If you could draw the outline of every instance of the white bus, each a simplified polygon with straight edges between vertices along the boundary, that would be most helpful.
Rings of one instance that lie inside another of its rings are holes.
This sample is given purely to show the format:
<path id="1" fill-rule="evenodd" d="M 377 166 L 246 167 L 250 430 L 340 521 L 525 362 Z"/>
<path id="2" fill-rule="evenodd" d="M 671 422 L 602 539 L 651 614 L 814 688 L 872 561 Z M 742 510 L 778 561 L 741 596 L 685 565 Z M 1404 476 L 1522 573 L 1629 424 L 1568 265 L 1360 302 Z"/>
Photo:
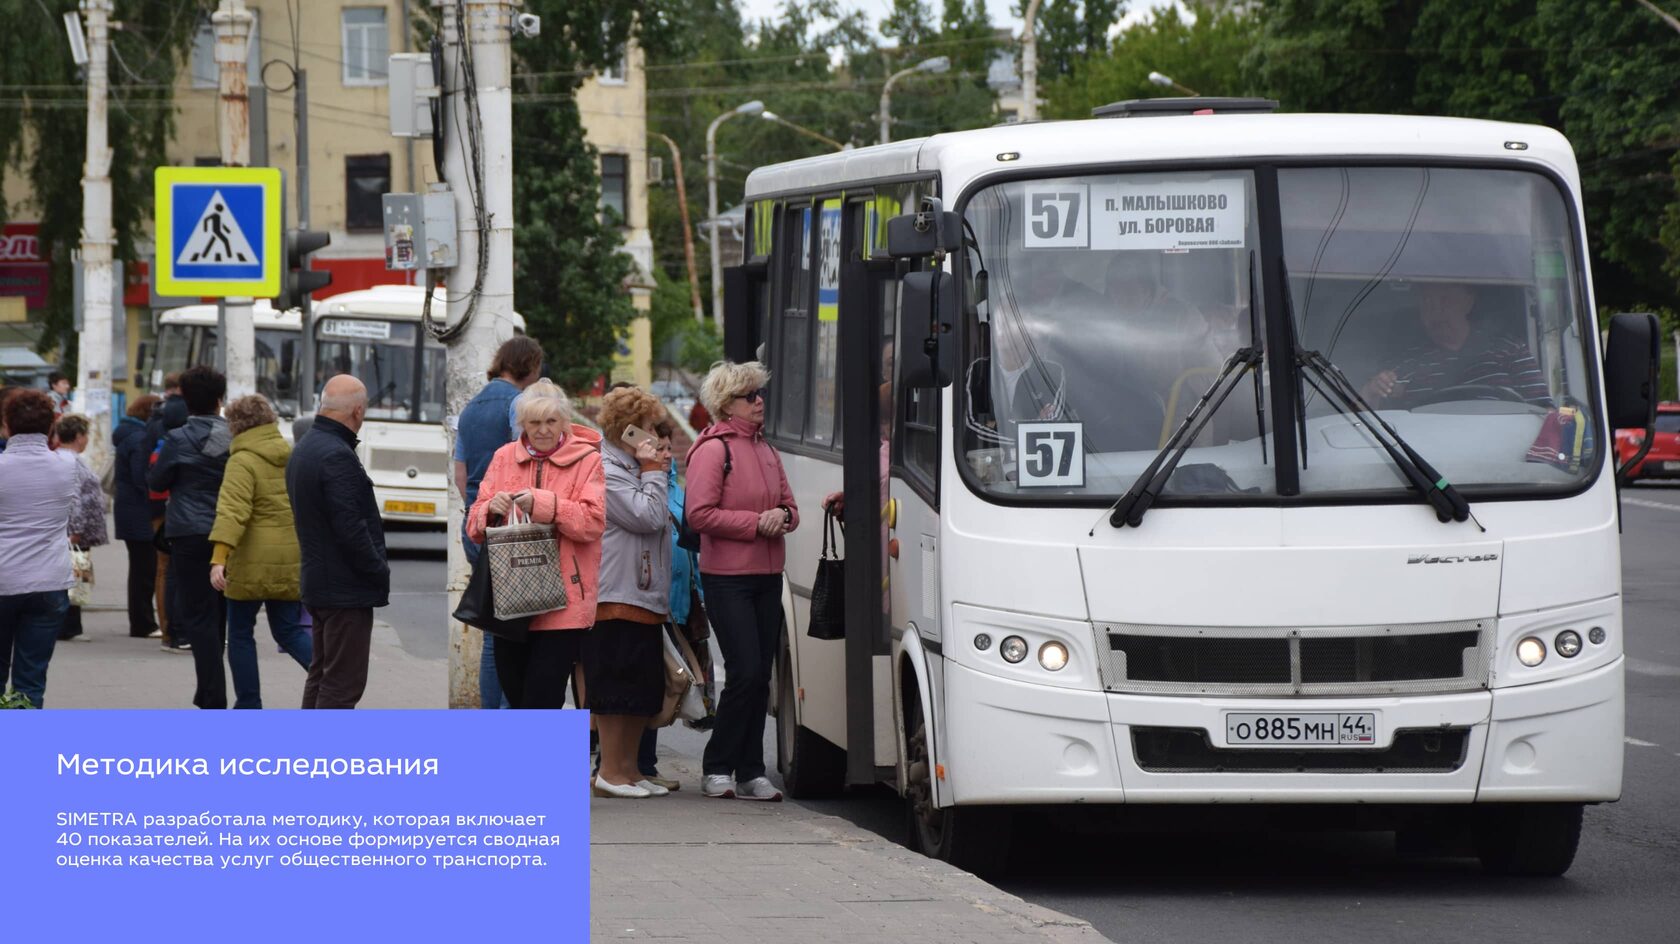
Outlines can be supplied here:
<path id="1" fill-rule="evenodd" d="M 276 311 L 268 300 L 262 298 L 253 304 L 257 390 L 271 401 L 280 415 L 288 420 L 297 416 L 299 400 L 297 383 L 301 369 L 300 316 L 298 310 Z M 219 346 L 217 305 L 201 304 L 166 310 L 159 315 L 155 356 L 150 378 L 151 388 L 161 390 L 165 376 L 196 365 L 215 366 L 218 361 Z M 289 422 L 282 422 L 282 429 L 290 436 Z"/>
<path id="2" fill-rule="evenodd" d="M 425 288 L 417 286 L 385 285 L 337 295 L 317 303 L 313 311 L 316 341 L 314 390 L 338 373 L 352 373 L 365 383 L 370 397 L 366 419 L 360 433 L 360 457 L 369 475 L 384 519 L 447 526 L 450 453 L 445 429 L 446 347 L 426 333 L 421 322 Z M 434 317 L 441 322 L 446 308 L 446 293 L 439 287 L 433 294 Z M 523 331 L 523 318 L 513 315 L 516 330 Z"/>
<path id="3" fill-rule="evenodd" d="M 1610 428 L 1649 423 L 1656 343 L 1650 316 L 1616 316 L 1600 360 L 1575 158 L 1565 138 L 1543 127 L 1438 118 L 1266 114 L 1268 103 L 1195 101 L 1110 106 L 1107 117 L 945 134 L 756 169 L 749 177 L 746 264 L 727 273 L 727 348 L 733 360 L 762 356 L 772 373 L 765 435 L 781 450 L 806 523 L 788 539 L 785 628 L 773 701 L 785 784 L 795 797 L 885 781 L 905 795 L 922 851 L 976 868 L 1000 865 L 1023 805 L 1269 804 L 1464 849 L 1498 873 L 1561 874 L 1573 860 L 1584 806 L 1621 795 L 1624 702 L 1617 493 Z M 826 493 L 846 493 L 846 638 L 821 640 L 807 634 Z"/>
<path id="4" fill-rule="evenodd" d="M 354 373 L 369 389 L 369 405 L 359 450 L 385 521 L 447 526 L 448 442 L 443 426 L 446 348 L 421 330 L 423 287 L 388 285 L 339 294 L 315 303 L 313 313 L 316 346 L 314 392 L 337 373 Z M 302 363 L 300 315 L 296 309 L 276 313 L 266 299 L 256 301 L 253 311 L 257 349 L 258 388 L 287 420 L 296 416 Z M 152 384 L 160 388 L 165 374 L 197 364 L 215 365 L 218 345 L 216 305 L 196 305 L 166 311 L 160 317 L 157 359 Z M 441 320 L 446 297 L 440 288 L 434 293 L 434 311 Z M 290 438 L 291 422 L 281 422 L 283 434 Z M 523 320 L 515 314 L 516 330 L 523 330 Z"/>

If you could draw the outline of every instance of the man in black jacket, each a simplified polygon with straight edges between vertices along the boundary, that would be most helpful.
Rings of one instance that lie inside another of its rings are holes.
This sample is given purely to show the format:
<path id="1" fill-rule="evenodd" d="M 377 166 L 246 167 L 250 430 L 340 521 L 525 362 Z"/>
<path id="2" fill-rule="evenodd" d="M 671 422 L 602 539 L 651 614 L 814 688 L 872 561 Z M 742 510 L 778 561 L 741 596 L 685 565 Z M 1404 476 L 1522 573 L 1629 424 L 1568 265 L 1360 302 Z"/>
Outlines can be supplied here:
<path id="1" fill-rule="evenodd" d="M 215 521 L 218 499 L 232 440 L 230 430 L 219 414 L 226 387 L 224 375 L 202 365 L 181 373 L 181 392 L 190 417 L 185 424 L 167 433 L 157 461 L 146 475 L 150 490 L 169 493 L 163 529 L 170 544 L 169 581 L 176 606 L 172 623 L 174 636 L 191 644 L 197 682 L 193 703 L 200 708 L 228 708 L 224 665 L 225 631 L 224 596 L 209 583 L 212 549 L 209 539 Z"/>
<path id="2" fill-rule="evenodd" d="M 352 375 L 342 374 L 330 378 L 323 388 L 316 420 L 294 448 L 285 473 L 302 559 L 302 599 L 312 618 L 314 651 L 303 694 L 302 708 L 354 708 L 365 691 L 374 608 L 388 605 L 390 574 L 380 515 L 371 484 L 356 455 L 357 436 L 366 412 L 368 395 L 364 384 Z"/>
<path id="3" fill-rule="evenodd" d="M 164 379 L 165 399 L 154 408 L 144 430 L 144 450 L 146 463 L 137 481 L 144 483 L 146 476 L 145 469 L 150 467 L 150 457 L 169 432 L 186 424 L 189 412 L 180 391 L 180 372 L 171 372 Z M 170 556 L 164 546 L 158 546 L 155 585 L 155 596 L 162 649 L 168 652 L 185 653 L 191 650 L 185 636 L 172 630 L 179 606 L 175 590 L 168 582 Z M 162 499 L 151 502 L 152 530 L 154 534 L 164 525 L 166 503 Z"/>

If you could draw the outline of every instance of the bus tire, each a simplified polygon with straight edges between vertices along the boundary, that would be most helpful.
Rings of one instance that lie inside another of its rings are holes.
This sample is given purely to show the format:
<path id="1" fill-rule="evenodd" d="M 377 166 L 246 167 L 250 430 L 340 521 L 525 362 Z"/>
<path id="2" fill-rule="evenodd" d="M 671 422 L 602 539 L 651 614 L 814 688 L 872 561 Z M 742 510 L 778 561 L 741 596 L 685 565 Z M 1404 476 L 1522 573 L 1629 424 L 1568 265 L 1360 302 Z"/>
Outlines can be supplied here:
<path id="1" fill-rule="evenodd" d="M 938 807 L 934 805 L 931 779 L 934 774 L 927 746 L 928 734 L 919 700 L 905 706 L 915 712 L 907 720 L 909 735 L 906 741 L 907 770 L 905 796 L 908 835 L 911 848 L 929 857 L 948 862 L 961 869 L 983 876 L 1006 875 L 1013 832 L 1013 812 L 1007 807 L 963 806 Z"/>
<path id="2" fill-rule="evenodd" d="M 794 799 L 819 798 L 838 794 L 845 785 L 846 761 L 845 751 L 797 722 L 796 690 L 793 675 L 790 641 L 784 633 L 777 671 L 777 705 L 776 720 L 778 767 L 787 794 Z"/>
<path id="3" fill-rule="evenodd" d="M 1478 809 L 1475 830 L 1476 851 L 1484 870 L 1491 874 L 1519 876 L 1554 877 L 1563 875 L 1570 867 L 1577 851 L 1583 816 L 1583 805 L 1579 803 L 1510 803 L 1506 804 L 1489 804 Z"/>

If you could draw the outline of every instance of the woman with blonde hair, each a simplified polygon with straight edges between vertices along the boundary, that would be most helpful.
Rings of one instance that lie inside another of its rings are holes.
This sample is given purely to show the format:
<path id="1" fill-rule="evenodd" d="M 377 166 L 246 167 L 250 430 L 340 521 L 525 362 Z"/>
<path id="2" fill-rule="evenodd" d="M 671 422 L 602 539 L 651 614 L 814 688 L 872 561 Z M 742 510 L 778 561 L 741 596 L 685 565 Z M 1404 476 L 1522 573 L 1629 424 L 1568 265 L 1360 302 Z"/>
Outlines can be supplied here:
<path id="1" fill-rule="evenodd" d="M 799 515 L 779 454 L 762 438 L 768 371 L 758 362 L 738 364 L 725 361 L 714 365 L 702 385 L 701 397 L 715 422 L 696 439 L 687 456 L 687 519 L 701 537 L 699 566 L 709 617 L 728 672 L 703 762 L 705 796 L 777 801 L 782 796 L 765 775 L 763 744 L 770 671 L 780 637 L 784 535 L 798 527 Z"/>
<path id="2" fill-rule="evenodd" d="M 504 694 L 513 708 L 562 708 L 567 683 L 582 655 L 583 639 L 595 620 L 602 537 L 606 523 L 603 471 L 599 451 L 600 435 L 585 426 L 574 424 L 570 401 L 559 387 L 545 378 L 524 389 L 515 406 L 521 434 L 517 440 L 497 449 L 486 471 L 467 521 L 468 539 L 483 544 L 488 527 L 503 522 L 515 506 L 537 523 L 553 525 L 559 547 L 559 567 L 567 588 L 567 606 L 532 618 L 528 638 L 522 643 L 498 638 L 493 657 Z"/>
<path id="3" fill-rule="evenodd" d="M 262 705 L 254 629 L 258 611 L 266 609 L 270 632 L 282 650 L 307 671 L 314 653 L 311 633 L 303 627 L 300 594 L 301 555 L 284 474 L 292 449 L 280 433 L 276 414 L 266 397 L 254 394 L 235 399 L 224 411 L 232 439 L 229 456 L 217 500 L 215 521 L 211 533 L 211 584 L 225 595 L 227 616 L 227 659 L 233 679 L 236 709 L 260 709 Z"/>
<path id="4" fill-rule="evenodd" d="M 637 765 L 637 748 L 650 719 L 661 709 L 664 695 L 663 626 L 668 619 L 671 551 L 668 535 L 667 482 L 654 428 L 666 417 L 663 404 L 648 392 L 628 386 L 606 394 L 598 418 L 603 431 L 601 454 L 606 486 L 606 529 L 603 537 L 599 600 L 595 625 L 584 642 L 583 657 L 590 710 L 600 732 L 600 768 L 593 786 L 597 795 L 636 798 L 665 795 L 669 789 L 642 776 Z M 641 434 L 633 444 L 626 433 L 633 427 Z"/>

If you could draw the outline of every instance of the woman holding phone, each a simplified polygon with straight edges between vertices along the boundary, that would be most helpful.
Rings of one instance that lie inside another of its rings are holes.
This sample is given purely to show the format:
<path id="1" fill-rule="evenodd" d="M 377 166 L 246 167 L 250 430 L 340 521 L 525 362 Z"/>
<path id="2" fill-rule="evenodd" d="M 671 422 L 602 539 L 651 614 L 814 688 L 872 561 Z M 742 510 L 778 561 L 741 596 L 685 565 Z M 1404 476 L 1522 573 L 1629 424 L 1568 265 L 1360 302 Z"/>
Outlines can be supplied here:
<path id="1" fill-rule="evenodd" d="M 665 465 L 658 458 L 658 439 L 651 431 L 666 416 L 663 404 L 650 393 L 628 386 L 605 395 L 598 418 L 603 431 L 601 460 L 605 475 L 606 516 L 596 620 L 583 645 L 583 663 L 590 710 L 600 733 L 600 766 L 593 786 L 597 796 L 635 798 L 666 795 L 669 791 L 641 775 L 637 763 L 637 746 L 652 717 L 660 712 L 664 697 L 663 626 L 669 617 L 671 547 L 668 537 L 667 481 Z"/>

